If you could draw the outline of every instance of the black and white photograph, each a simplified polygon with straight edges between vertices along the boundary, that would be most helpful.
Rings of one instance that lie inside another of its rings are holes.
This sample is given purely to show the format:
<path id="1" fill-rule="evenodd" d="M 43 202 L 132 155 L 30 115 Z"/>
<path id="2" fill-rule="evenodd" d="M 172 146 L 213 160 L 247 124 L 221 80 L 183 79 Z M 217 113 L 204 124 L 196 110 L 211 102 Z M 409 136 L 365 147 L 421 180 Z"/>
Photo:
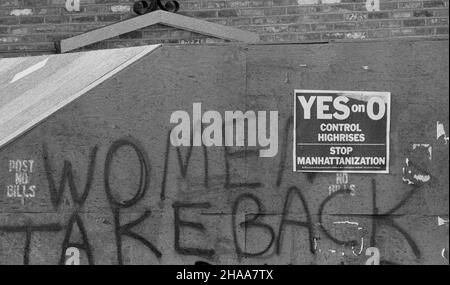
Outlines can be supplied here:
<path id="1" fill-rule="evenodd" d="M 312 265 L 415 265 L 449 266 L 449 0 L 29 0 L 0 0 L 0 265 L 144 265 L 155 274 L 163 272 L 167 282 L 195 281 L 199 284 L 237 280 L 281 282 L 282 270 L 301 272 Z"/>

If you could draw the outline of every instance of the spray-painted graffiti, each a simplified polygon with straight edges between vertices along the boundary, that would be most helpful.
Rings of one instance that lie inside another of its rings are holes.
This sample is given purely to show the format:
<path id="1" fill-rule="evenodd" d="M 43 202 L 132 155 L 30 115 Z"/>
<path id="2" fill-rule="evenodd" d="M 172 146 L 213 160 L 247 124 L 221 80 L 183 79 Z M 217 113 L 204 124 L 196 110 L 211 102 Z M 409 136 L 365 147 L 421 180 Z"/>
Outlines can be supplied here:
<path id="1" fill-rule="evenodd" d="M 36 193 L 36 186 L 31 182 L 34 169 L 34 160 L 9 160 L 9 173 L 14 174 L 14 182 L 8 185 L 6 191 L 8 198 L 17 198 L 21 199 L 23 205 L 26 198 L 31 198 L 35 197 Z"/>
<path id="2" fill-rule="evenodd" d="M 108 223 L 114 251 L 114 263 L 123 264 L 129 260 L 126 244 L 132 243 L 144 253 L 155 258 L 156 262 L 163 263 L 168 256 L 194 257 L 212 263 L 220 263 L 220 256 L 228 253 L 235 262 L 248 263 L 260 260 L 270 263 L 271 259 L 282 258 L 290 253 L 285 249 L 292 243 L 301 243 L 305 246 L 298 250 L 299 255 L 308 257 L 310 263 L 320 263 L 330 259 L 337 263 L 347 263 L 346 258 L 358 258 L 358 264 L 390 264 L 396 262 L 384 256 L 386 244 L 379 238 L 384 234 L 393 235 L 413 256 L 412 260 L 419 262 L 424 255 L 421 246 L 403 224 L 403 210 L 416 201 L 421 192 L 421 187 L 429 182 L 409 184 L 398 181 L 405 189 L 404 195 L 387 209 L 381 210 L 379 201 L 386 192 L 377 177 L 369 177 L 366 186 L 369 201 L 366 213 L 337 212 L 335 205 L 346 208 L 359 200 L 363 190 L 355 191 L 356 186 L 345 172 L 331 178 L 336 182 L 330 189 L 323 189 L 323 199 L 318 201 L 311 200 L 310 190 L 328 174 L 298 174 L 299 183 L 291 183 L 288 161 L 293 118 L 286 119 L 282 128 L 279 152 L 277 156 L 278 168 L 270 183 L 259 181 L 258 176 L 248 177 L 236 174 L 236 169 L 251 160 L 261 160 L 258 148 L 221 147 L 215 150 L 205 147 L 173 146 L 170 141 L 170 129 L 166 134 L 166 153 L 161 155 L 162 169 L 155 168 L 156 162 L 150 159 L 148 145 L 136 138 L 125 136 L 108 143 L 90 146 L 84 161 L 84 169 L 74 168 L 73 162 L 53 152 L 47 141 L 42 142 L 41 151 L 42 157 L 35 157 L 31 160 L 11 160 L 10 171 L 35 175 L 37 160 L 43 165 L 42 173 L 45 183 L 39 186 L 40 191 L 47 191 L 48 203 L 57 217 L 64 207 L 67 218 L 59 218 L 58 222 L 36 223 L 30 218 L 24 223 L 3 222 L 0 226 L 0 246 L 5 238 L 18 235 L 25 239 L 21 253 L 24 264 L 32 264 L 33 239 L 43 233 L 50 233 L 60 236 L 58 247 L 59 255 L 47 263 L 79 264 L 78 258 L 84 263 L 96 264 L 103 253 L 102 247 L 95 243 L 95 234 L 89 229 L 91 221 L 86 219 L 86 203 L 96 195 L 103 195 Z M 194 184 L 205 193 L 216 187 L 233 194 L 228 201 L 207 198 L 211 196 L 174 194 L 172 190 L 176 179 L 179 183 Z M 120 168 L 119 154 L 126 149 L 135 157 L 135 176 L 126 178 L 133 186 L 128 188 L 117 182 L 114 170 Z M 173 233 L 159 232 L 157 221 L 169 216 L 167 228 Z M 170 235 L 169 244 L 173 251 L 169 252 L 155 237 Z M 412 148 L 413 153 L 422 150 L 428 160 L 431 154 L 430 149 L 421 145 Z M 223 165 L 224 172 L 218 176 L 211 172 L 213 163 Z M 267 193 L 277 193 L 277 203 L 266 199 Z M 195 170 L 200 178 L 192 180 L 191 173 Z M 445 247 L 441 256 L 448 259 L 448 251 Z M 67 212 L 66 193 L 70 199 L 70 206 Z M 221 232 L 214 228 L 214 223 L 220 223 Z M 445 219 L 440 217 L 441 225 L 448 225 Z M 158 197 L 156 201 L 148 201 L 149 196 Z M 5 257 L 0 249 L 0 263 Z M 151 183 L 154 178 L 159 183 Z M 297 238 L 291 236 L 295 231 Z M 130 209 L 134 216 L 130 218 Z"/>
<path id="3" fill-rule="evenodd" d="M 356 195 L 356 185 L 354 184 L 350 184 L 349 179 L 349 174 L 347 173 L 336 173 L 336 184 L 333 184 L 329 186 L 329 193 L 330 195 L 333 193 L 342 189 L 349 189 L 352 191 L 352 195 Z"/>

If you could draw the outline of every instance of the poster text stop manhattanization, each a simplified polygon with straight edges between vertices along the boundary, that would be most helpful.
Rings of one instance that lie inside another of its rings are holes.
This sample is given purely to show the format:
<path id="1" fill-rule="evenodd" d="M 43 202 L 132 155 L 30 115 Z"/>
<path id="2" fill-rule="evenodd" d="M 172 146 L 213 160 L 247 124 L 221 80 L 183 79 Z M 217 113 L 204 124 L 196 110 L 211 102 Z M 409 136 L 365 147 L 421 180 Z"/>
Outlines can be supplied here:
<path id="1" fill-rule="evenodd" d="M 390 92 L 350 91 L 308 90 L 295 90 L 295 107 L 293 159 L 294 171 L 303 172 L 342 172 L 365 173 L 389 173 L 389 145 L 390 111 Z"/>

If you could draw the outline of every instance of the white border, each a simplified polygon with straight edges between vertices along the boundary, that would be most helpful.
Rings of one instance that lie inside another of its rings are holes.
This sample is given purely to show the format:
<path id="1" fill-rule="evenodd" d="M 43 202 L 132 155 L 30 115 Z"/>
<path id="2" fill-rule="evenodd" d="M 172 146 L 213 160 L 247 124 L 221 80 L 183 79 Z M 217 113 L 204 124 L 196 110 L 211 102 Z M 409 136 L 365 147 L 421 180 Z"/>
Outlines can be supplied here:
<path id="1" fill-rule="evenodd" d="M 317 90 L 295 89 L 294 92 L 294 118 L 293 145 L 293 172 L 310 173 L 339 173 L 343 172 L 348 173 L 378 173 L 387 174 L 389 173 L 390 157 L 390 124 L 391 102 L 391 92 L 367 91 L 350 91 L 328 90 Z M 386 170 L 348 170 L 344 169 L 340 170 L 297 170 L 296 167 L 296 108 L 296 99 L 298 93 L 328 93 L 332 94 L 341 93 L 359 94 L 364 93 L 372 93 L 372 95 L 378 95 L 387 97 L 387 105 L 386 140 Z"/>

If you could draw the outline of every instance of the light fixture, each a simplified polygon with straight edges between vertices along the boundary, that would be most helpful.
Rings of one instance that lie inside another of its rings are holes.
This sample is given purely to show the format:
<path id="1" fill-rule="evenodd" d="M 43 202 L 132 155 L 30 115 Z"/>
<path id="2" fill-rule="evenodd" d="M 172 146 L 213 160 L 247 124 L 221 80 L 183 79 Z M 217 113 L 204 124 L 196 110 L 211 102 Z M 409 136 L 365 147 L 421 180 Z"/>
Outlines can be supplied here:
<path id="1" fill-rule="evenodd" d="M 180 6 L 178 2 L 170 0 L 171 1 L 166 1 L 163 4 L 161 0 L 142 0 L 144 1 L 139 1 L 135 2 L 133 6 L 133 10 L 136 14 L 141 15 L 155 11 L 159 9 L 166 11 L 175 13 L 179 10 Z"/>

